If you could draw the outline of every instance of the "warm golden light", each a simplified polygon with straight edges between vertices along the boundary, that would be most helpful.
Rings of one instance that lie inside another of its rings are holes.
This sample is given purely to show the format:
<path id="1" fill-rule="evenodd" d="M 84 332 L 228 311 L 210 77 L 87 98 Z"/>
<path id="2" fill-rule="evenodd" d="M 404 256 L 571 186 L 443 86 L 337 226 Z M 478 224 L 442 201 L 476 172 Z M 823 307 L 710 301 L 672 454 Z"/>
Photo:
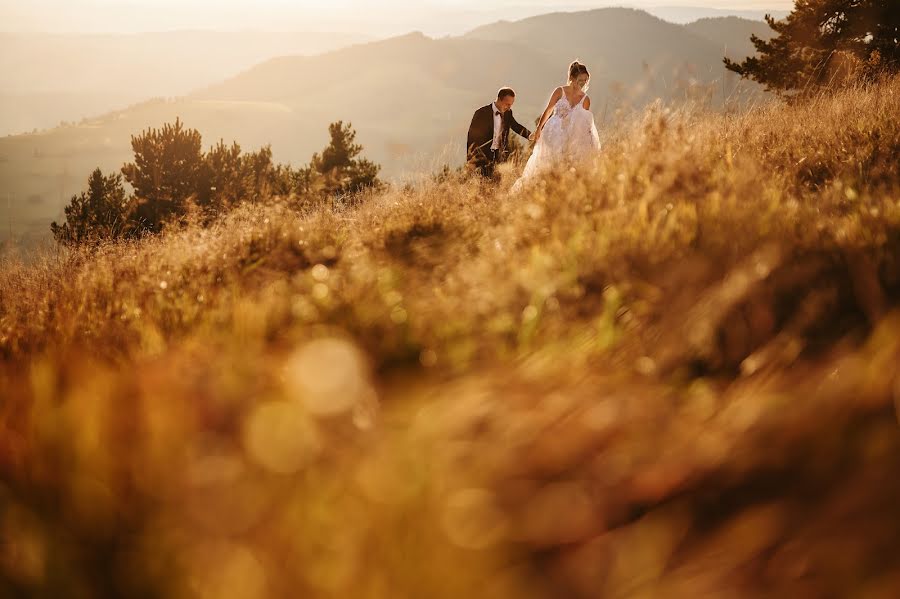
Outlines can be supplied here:
<path id="1" fill-rule="evenodd" d="M 900 597 L 900 337 L 900 15 L 883 0 L 860 3 L 804 0 L 790 18 L 775 22 L 712 0 L 689 7 L 608 8 L 548 14 L 550 0 L 335 1 L 0 0 L 0 68 L 0 597 L 235 599 L 540 599 L 760 597 Z"/>

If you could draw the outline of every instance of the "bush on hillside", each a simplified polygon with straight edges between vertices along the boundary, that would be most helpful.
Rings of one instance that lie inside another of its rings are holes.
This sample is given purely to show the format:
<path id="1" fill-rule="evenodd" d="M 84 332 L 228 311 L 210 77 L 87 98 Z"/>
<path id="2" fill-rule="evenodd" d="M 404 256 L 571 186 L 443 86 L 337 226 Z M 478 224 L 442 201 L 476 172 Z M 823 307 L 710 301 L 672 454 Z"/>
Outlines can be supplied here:
<path id="1" fill-rule="evenodd" d="M 280 169 L 273 163 L 271 147 L 266 146 L 254 152 L 244 154 L 236 141 L 229 147 L 221 140 L 204 155 L 196 192 L 196 201 L 198 205 L 213 214 L 223 212 L 244 201 L 255 201 L 276 191 L 279 187 L 279 179 L 282 175 Z"/>
<path id="2" fill-rule="evenodd" d="M 174 124 L 166 124 L 159 130 L 152 128 L 130 139 L 134 153 L 134 162 L 125 164 L 122 168 L 122 173 L 129 184 L 134 188 L 135 204 L 133 218 L 145 229 L 152 232 L 160 231 L 167 220 L 182 216 L 187 212 L 189 199 L 196 194 L 203 161 L 200 133 L 194 129 L 185 129 L 179 118 Z"/>
<path id="3" fill-rule="evenodd" d="M 205 153 L 201 151 L 202 138 L 198 130 L 185 128 L 179 118 L 172 124 L 166 124 L 160 129 L 151 128 L 131 138 L 135 161 L 122 166 L 122 174 L 135 191 L 127 198 L 119 175 L 107 181 L 97 171 L 92 176 L 89 191 L 73 198 L 66 210 L 67 222 L 61 226 L 53 223 L 51 229 L 57 242 L 74 245 L 86 242 L 160 232 L 168 226 L 195 215 L 205 225 L 242 203 L 258 201 L 269 196 L 294 197 L 301 206 L 317 205 L 325 198 L 353 194 L 384 185 L 377 177 L 380 166 L 360 157 L 363 147 L 355 141 L 356 133 L 349 123 L 337 122 L 329 125 L 330 143 L 321 153 L 314 154 L 310 164 L 296 168 L 274 162 L 270 145 L 246 154 L 235 141 L 229 146 L 222 139 Z"/>
<path id="4" fill-rule="evenodd" d="M 60 225 L 54 221 L 51 225 L 51 230 L 55 240 L 60 244 L 69 245 L 95 244 L 102 240 L 110 240 L 127 236 L 132 230 L 131 215 L 132 201 L 126 194 L 120 174 L 104 176 L 99 168 L 93 171 L 88 181 L 88 191 L 72 197 L 69 205 L 65 207 L 65 222 Z"/>
<path id="5" fill-rule="evenodd" d="M 321 153 L 314 154 L 310 166 L 318 174 L 319 182 L 318 186 L 322 193 L 329 195 L 342 195 L 380 186 L 381 184 L 377 176 L 381 167 L 366 159 L 360 158 L 363 149 L 360 144 L 355 143 L 356 134 L 350 123 L 344 124 L 342 120 L 329 125 L 330 143 Z"/>

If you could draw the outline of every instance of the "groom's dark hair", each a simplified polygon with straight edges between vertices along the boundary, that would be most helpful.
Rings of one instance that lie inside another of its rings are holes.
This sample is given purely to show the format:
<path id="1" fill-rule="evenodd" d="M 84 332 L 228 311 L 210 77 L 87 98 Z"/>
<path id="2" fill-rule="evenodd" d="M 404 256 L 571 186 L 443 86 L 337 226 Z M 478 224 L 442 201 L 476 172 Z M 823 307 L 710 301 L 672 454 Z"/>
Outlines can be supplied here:
<path id="1" fill-rule="evenodd" d="M 508 87 L 502 87 L 498 92 L 497 100 L 501 100 L 506 97 L 509 96 L 515 97 L 515 92 L 512 88 Z"/>

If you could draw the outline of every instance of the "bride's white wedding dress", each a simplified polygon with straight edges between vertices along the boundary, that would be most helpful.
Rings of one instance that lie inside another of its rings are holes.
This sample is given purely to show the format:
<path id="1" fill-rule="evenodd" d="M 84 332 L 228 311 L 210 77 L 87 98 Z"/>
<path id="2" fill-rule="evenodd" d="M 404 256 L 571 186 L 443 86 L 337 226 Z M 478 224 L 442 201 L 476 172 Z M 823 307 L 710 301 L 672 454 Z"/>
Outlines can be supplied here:
<path id="1" fill-rule="evenodd" d="M 571 167 L 591 160 L 600 148 L 599 136 L 592 113 L 583 106 L 585 95 L 573 107 L 563 91 L 562 95 L 555 105 L 552 115 L 547 119 L 537 142 L 521 176 L 512 187 L 511 192 L 515 193 L 544 173 L 556 167 Z"/>

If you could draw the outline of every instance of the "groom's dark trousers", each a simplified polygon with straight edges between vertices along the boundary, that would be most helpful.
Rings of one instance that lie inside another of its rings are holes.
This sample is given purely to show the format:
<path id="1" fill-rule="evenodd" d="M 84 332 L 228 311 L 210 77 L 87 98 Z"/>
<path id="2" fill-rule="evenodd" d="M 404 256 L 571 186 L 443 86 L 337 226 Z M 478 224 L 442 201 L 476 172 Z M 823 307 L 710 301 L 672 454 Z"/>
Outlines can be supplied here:
<path id="1" fill-rule="evenodd" d="M 501 130 L 498 150 L 491 150 L 494 135 L 493 104 L 489 104 L 475 111 L 468 131 L 467 142 L 467 164 L 478 171 L 484 177 L 493 178 L 495 166 L 499 163 L 505 162 L 509 156 L 508 143 L 510 130 L 526 138 L 530 137 L 531 132 L 516 121 L 511 109 L 501 115 Z"/>

